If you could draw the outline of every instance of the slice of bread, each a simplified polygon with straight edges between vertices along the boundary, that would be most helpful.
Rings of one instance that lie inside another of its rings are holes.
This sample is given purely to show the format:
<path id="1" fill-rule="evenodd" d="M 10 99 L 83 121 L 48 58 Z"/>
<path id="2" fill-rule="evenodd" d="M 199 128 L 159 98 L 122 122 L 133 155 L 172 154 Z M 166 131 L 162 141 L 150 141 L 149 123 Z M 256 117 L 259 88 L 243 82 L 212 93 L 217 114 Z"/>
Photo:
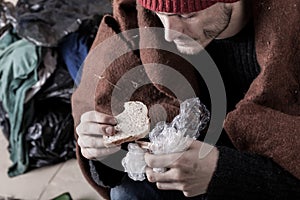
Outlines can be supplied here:
<path id="1" fill-rule="evenodd" d="M 148 117 L 148 110 L 146 106 L 142 102 L 136 101 L 128 101 L 130 102 L 125 102 L 124 106 L 125 110 L 123 112 L 116 116 L 117 124 L 115 128 L 117 132 L 115 135 L 111 136 L 104 136 L 104 145 L 107 147 L 118 145 L 122 144 L 123 143 L 137 140 L 144 137 L 149 133 L 150 129 L 150 121 Z"/>

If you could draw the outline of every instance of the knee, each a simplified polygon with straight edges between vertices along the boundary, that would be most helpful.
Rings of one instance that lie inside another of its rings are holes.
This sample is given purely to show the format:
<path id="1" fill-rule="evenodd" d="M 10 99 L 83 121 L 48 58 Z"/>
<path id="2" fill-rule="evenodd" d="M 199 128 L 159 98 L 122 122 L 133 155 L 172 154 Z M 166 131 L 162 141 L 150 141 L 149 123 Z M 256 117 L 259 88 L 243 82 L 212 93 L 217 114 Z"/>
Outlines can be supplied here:
<path id="1" fill-rule="evenodd" d="M 158 191 L 151 186 L 149 182 L 145 181 L 140 182 L 138 181 L 134 181 L 128 178 L 125 178 L 120 185 L 117 186 L 111 189 L 110 194 L 111 199 L 114 200 L 135 200 L 148 199 L 152 199 L 154 200 L 159 199 Z"/>

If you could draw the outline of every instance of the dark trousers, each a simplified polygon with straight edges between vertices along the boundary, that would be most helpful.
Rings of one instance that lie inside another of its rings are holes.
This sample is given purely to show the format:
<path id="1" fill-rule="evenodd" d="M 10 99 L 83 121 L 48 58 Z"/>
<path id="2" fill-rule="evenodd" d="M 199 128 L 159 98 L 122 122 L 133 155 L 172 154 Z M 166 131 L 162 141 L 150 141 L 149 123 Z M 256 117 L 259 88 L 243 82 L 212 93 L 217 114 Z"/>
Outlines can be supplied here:
<path id="1" fill-rule="evenodd" d="M 125 176 L 125 177 L 120 185 L 113 188 L 111 190 L 110 194 L 111 200 L 204 200 L 206 199 L 205 195 L 201 195 L 193 197 L 187 198 L 189 197 L 185 197 L 181 191 L 171 191 L 161 190 L 157 189 L 156 185 L 147 181 L 148 180 L 140 181 L 134 181 L 127 176 Z"/>

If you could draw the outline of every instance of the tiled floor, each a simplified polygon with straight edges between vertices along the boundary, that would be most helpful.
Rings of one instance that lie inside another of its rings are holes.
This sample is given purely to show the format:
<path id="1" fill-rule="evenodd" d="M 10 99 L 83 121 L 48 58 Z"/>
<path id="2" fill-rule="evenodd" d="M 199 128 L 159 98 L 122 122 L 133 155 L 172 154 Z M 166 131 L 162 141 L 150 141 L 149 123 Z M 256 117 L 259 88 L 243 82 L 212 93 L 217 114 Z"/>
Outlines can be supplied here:
<path id="1" fill-rule="evenodd" d="M 97 194 L 87 183 L 83 177 L 77 164 L 77 160 L 70 160 L 64 163 L 58 164 L 53 166 L 37 169 L 24 174 L 10 179 L 7 175 L 7 170 L 10 165 L 9 154 L 6 148 L 7 148 L 8 143 L 4 136 L 0 131 L 0 196 L 0 200 L 10 197 L 17 198 L 23 200 L 49 200 L 65 192 L 69 192 L 74 200 L 99 200 L 100 198 Z"/>

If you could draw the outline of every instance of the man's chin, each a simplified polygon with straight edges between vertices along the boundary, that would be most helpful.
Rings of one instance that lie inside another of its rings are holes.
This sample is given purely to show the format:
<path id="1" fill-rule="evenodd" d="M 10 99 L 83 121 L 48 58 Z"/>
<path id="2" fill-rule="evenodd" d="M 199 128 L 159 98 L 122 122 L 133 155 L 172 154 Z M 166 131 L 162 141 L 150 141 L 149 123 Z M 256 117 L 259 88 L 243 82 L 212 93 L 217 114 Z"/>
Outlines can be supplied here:
<path id="1" fill-rule="evenodd" d="M 180 53 L 188 55 L 193 55 L 197 54 L 203 50 L 204 48 L 203 49 L 200 45 L 196 47 L 186 47 L 177 45 L 177 48 Z"/>

